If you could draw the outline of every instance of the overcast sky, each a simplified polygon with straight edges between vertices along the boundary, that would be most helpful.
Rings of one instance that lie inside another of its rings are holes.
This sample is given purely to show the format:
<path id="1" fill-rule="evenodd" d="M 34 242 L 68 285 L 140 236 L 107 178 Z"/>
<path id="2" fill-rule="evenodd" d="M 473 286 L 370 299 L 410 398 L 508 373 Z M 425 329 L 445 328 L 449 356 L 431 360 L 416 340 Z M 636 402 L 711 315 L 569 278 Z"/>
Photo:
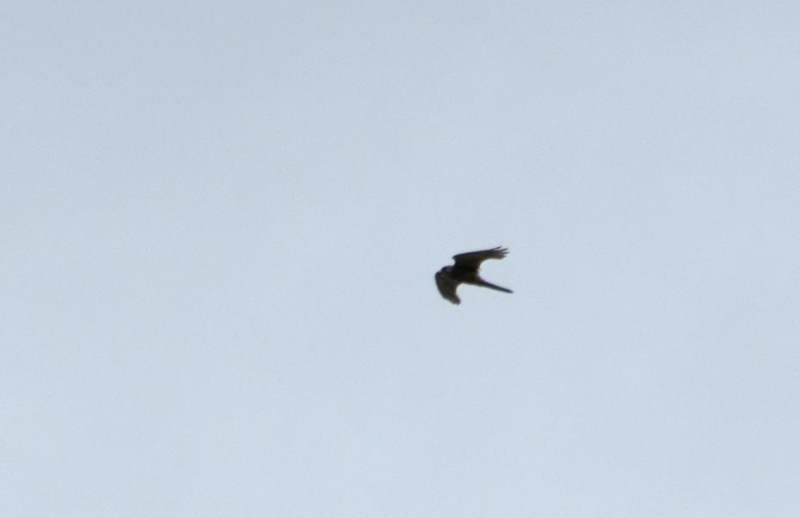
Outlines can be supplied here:
<path id="1" fill-rule="evenodd" d="M 797 517 L 800 509 L 800 3 L 771 1 L 477 1 L 333 2 L 292 0 L 244 1 L 9 1 L 0 12 L 0 515 L 11 517 L 372 517 Z M 510 247 L 507 259 L 484 263 L 483 276 L 515 294 L 462 286 L 460 307 L 449 304 L 437 293 L 432 275 L 457 253 L 500 245 Z"/>

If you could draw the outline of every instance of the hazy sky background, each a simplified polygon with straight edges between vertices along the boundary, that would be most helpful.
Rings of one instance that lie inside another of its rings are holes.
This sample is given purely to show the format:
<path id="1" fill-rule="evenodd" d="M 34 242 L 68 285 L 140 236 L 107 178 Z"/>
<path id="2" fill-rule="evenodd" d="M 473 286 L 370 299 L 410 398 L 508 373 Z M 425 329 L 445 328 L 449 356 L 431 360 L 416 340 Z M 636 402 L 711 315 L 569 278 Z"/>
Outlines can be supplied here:
<path id="1" fill-rule="evenodd" d="M 800 7 L 796 2 L 685 1 L 409 2 L 11 1 L 0 8 L 0 516 L 21 517 L 797 517 L 800 513 Z M 485 278 L 516 291 L 511 295 L 463 286 L 458 308 L 439 298 L 432 275 L 456 253 L 500 245 L 511 248 L 507 259 L 484 264 Z"/>

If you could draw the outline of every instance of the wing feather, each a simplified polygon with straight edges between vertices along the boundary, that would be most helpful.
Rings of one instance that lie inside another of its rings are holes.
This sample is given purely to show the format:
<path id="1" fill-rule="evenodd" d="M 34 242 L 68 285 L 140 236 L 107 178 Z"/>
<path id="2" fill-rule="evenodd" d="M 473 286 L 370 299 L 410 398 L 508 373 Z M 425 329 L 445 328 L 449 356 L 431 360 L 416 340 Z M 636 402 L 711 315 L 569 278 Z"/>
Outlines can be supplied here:
<path id="1" fill-rule="evenodd" d="M 485 250 L 458 254 L 452 257 L 454 258 L 456 267 L 468 269 L 476 271 L 479 269 L 482 262 L 488 259 L 503 259 L 508 253 L 508 249 L 501 247 L 496 247 L 496 248 Z"/>
<path id="2" fill-rule="evenodd" d="M 456 305 L 460 304 L 460 298 L 457 296 L 456 291 L 459 283 L 455 281 L 448 276 L 438 271 L 435 275 L 435 279 L 437 287 L 442 297 Z"/>

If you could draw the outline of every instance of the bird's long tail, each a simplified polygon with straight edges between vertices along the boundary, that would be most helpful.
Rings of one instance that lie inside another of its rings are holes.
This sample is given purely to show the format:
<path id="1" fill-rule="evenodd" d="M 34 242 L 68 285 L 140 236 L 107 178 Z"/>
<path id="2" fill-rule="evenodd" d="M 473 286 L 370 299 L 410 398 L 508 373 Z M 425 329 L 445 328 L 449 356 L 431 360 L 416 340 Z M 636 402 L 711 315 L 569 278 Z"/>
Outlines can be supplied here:
<path id="1" fill-rule="evenodd" d="M 512 290 L 490 283 L 482 279 L 480 279 L 477 285 L 488 288 L 507 293 L 513 293 Z"/>

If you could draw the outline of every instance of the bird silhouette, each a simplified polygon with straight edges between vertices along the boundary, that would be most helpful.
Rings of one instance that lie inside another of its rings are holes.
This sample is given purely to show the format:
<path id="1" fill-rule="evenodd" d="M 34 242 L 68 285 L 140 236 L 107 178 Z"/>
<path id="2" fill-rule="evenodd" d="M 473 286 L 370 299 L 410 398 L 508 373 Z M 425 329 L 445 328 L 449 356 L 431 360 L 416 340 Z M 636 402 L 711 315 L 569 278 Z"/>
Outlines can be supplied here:
<path id="1" fill-rule="evenodd" d="M 509 289 L 498 286 L 483 280 L 479 274 L 481 263 L 488 259 L 503 259 L 508 253 L 508 249 L 501 247 L 497 247 L 492 249 L 458 254 L 452 257 L 455 261 L 454 265 L 442 267 L 435 275 L 436 285 L 442 297 L 454 304 L 460 304 L 460 299 L 456 292 L 459 284 L 467 284 L 484 287 L 508 293 L 513 293 Z"/>

